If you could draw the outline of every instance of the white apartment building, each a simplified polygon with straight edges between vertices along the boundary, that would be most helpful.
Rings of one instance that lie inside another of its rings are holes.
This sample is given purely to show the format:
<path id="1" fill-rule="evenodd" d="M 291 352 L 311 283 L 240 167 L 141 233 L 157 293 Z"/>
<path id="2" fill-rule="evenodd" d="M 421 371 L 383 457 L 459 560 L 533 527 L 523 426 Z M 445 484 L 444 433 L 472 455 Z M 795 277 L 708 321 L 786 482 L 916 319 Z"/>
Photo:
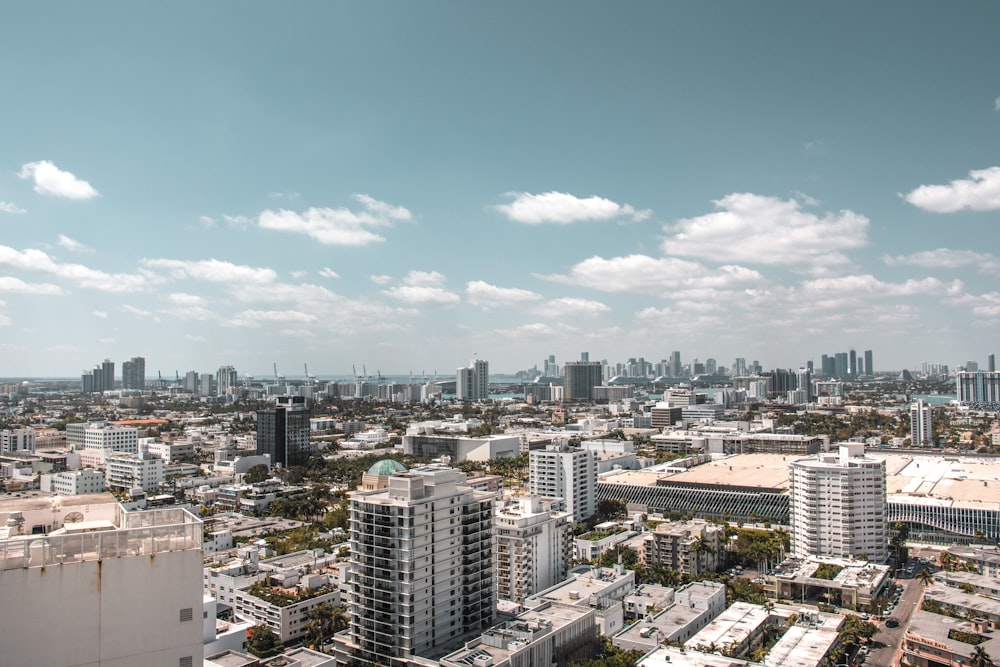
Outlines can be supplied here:
<path id="1" fill-rule="evenodd" d="M 497 598 L 521 604 L 526 597 L 552 586 L 565 579 L 572 542 L 570 538 L 571 523 L 568 512 L 553 510 L 554 501 L 536 496 L 527 496 L 498 507 L 494 519 L 495 542 L 494 559 L 497 581 Z M 561 499 L 554 502 L 562 505 Z"/>
<path id="2" fill-rule="evenodd" d="M 910 407 L 910 419 L 911 445 L 914 447 L 933 447 L 932 419 L 932 407 L 921 399 L 912 403 Z"/>
<path id="3" fill-rule="evenodd" d="M 817 456 L 793 461 L 790 467 L 790 520 L 792 531 L 792 554 L 801 557 L 811 556 L 843 558 L 858 558 L 882 563 L 888 555 L 888 535 L 885 460 L 865 456 L 863 443 L 840 444 L 837 453 L 821 453 Z"/>
<path id="4" fill-rule="evenodd" d="M 42 475 L 40 475 L 40 490 L 54 493 L 60 495 L 79 495 L 99 493 L 105 491 L 105 475 L 103 471 L 89 468 Z"/>
<path id="5" fill-rule="evenodd" d="M 487 628 L 494 619 L 495 596 L 491 549 L 494 493 L 475 491 L 465 484 L 465 473 L 441 466 L 427 466 L 388 475 L 386 488 L 353 493 L 350 503 L 351 520 L 350 543 L 352 557 L 347 574 L 350 628 L 336 636 L 338 665 L 354 661 L 397 667 L 408 665 L 414 658 L 461 645 L 463 641 Z"/>
<path id="6" fill-rule="evenodd" d="M 130 491 L 135 488 L 141 488 L 146 491 L 156 491 L 165 480 L 165 465 L 163 459 L 135 454 L 117 452 L 108 454 L 106 458 L 107 482 L 109 489 Z"/>
<path id="7" fill-rule="evenodd" d="M 80 452 L 82 465 L 89 467 L 105 467 L 108 455 L 115 452 L 138 454 L 138 430 L 134 427 L 109 423 L 105 421 L 87 422 L 82 432 L 83 440 L 82 448 Z"/>
<path id="8" fill-rule="evenodd" d="M 529 461 L 529 492 L 534 495 L 563 499 L 573 522 L 581 522 L 593 515 L 597 508 L 597 476 L 598 466 L 596 457 L 593 451 L 572 448 L 564 444 L 548 445 L 545 450 L 530 451 Z"/>
<path id="9" fill-rule="evenodd" d="M 25 428 L 7 429 L 0 430 L 0 453 L 25 452 L 34 453 L 36 446 L 36 432 L 34 428 L 30 427 Z"/>
<path id="10" fill-rule="evenodd" d="M 314 573 L 301 576 L 296 573 L 290 574 L 284 573 L 275 579 L 270 575 L 261 579 L 259 583 L 237 591 L 235 612 L 238 618 L 251 622 L 255 625 L 266 625 L 284 642 L 291 642 L 306 635 L 310 610 L 321 604 L 327 604 L 332 607 L 339 605 L 340 595 L 336 587 L 332 586 L 328 574 Z"/>
<path id="11" fill-rule="evenodd" d="M 203 638 L 201 574 L 202 566 L 202 525 L 198 518 L 181 508 L 126 512 L 109 493 L 53 498 L 23 498 L 0 501 L 0 597 L 4 602 L 4 621 L 0 625 L 0 663 L 25 667 L 194 667 L 202 662 Z"/>

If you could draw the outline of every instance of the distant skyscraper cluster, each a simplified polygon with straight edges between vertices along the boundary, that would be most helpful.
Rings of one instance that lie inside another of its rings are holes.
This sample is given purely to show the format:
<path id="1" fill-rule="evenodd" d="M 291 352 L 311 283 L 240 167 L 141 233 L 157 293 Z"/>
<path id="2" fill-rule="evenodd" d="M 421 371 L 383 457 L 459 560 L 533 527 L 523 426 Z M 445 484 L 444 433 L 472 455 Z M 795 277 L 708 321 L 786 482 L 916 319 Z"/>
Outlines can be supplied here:
<path id="1" fill-rule="evenodd" d="M 830 355 L 824 354 L 821 358 L 821 372 L 825 377 L 840 379 L 854 379 L 864 376 L 874 376 L 873 350 L 866 350 L 862 358 L 852 349 L 847 352 L 841 352 Z"/>
<path id="2" fill-rule="evenodd" d="M 115 364 L 109 359 L 105 359 L 101 365 L 97 365 L 91 370 L 84 371 L 81 376 L 82 386 L 83 393 L 100 393 L 106 391 L 112 391 L 115 387 Z"/>

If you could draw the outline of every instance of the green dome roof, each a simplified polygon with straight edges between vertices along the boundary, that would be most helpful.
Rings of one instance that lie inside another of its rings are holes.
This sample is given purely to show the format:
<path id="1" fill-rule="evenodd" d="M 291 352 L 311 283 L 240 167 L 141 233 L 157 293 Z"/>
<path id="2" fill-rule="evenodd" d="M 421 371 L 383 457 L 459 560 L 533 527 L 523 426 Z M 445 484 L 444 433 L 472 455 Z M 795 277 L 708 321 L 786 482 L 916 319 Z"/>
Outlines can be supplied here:
<path id="1" fill-rule="evenodd" d="M 407 471 L 406 467 L 397 461 L 390 459 L 384 459 L 377 462 L 368 469 L 367 474 L 381 476 L 388 476 L 398 472 Z"/>

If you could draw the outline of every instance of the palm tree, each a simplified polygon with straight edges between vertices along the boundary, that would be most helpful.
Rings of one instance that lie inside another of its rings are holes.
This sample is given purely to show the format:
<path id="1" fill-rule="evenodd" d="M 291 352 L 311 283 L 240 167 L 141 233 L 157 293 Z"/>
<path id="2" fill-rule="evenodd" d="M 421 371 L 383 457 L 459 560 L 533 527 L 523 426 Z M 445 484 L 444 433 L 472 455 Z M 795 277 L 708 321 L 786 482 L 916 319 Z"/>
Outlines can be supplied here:
<path id="1" fill-rule="evenodd" d="M 929 569 L 923 568 L 916 574 L 915 578 L 921 582 L 925 587 L 932 585 L 934 582 L 934 575 Z"/>
<path id="2" fill-rule="evenodd" d="M 308 635 L 316 647 L 321 648 L 325 638 L 334 629 L 334 609 L 326 602 L 315 605 L 306 612 L 306 627 Z"/>
<path id="3" fill-rule="evenodd" d="M 994 663 L 989 653 L 980 645 L 975 647 L 970 657 L 970 667 L 994 667 Z"/>

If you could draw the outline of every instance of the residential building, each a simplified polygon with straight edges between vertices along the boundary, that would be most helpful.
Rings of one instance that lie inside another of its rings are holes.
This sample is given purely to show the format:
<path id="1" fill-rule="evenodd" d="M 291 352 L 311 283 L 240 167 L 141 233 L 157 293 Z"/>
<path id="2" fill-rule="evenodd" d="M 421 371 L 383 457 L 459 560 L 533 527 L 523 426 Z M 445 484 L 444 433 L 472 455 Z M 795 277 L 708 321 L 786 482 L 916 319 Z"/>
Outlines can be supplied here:
<path id="1" fill-rule="evenodd" d="M 143 390 L 145 387 L 145 359 L 142 357 L 134 357 L 127 361 L 122 362 L 122 390 Z"/>
<path id="2" fill-rule="evenodd" d="M 273 408 L 257 411 L 257 443 L 256 454 L 261 455 L 269 455 L 272 465 L 293 466 L 304 466 L 312 453 L 310 441 L 310 413 L 304 397 L 281 396 L 277 398 L 277 405 Z"/>
<path id="3" fill-rule="evenodd" d="M 36 432 L 34 428 L 30 427 L 23 428 L 5 429 L 0 430 L 0 453 L 26 452 L 31 453 L 35 453 L 36 443 Z"/>
<path id="4" fill-rule="evenodd" d="M 102 420 L 95 420 L 80 424 L 67 424 L 67 441 L 80 451 L 81 462 L 82 466 L 97 467 L 104 467 L 110 454 L 118 452 L 132 454 L 138 454 L 138 431 L 136 427 L 112 423 Z"/>
<path id="5" fill-rule="evenodd" d="M 933 445 L 932 420 L 932 407 L 921 399 L 912 403 L 910 409 L 910 421 L 911 443 L 912 447 L 930 447 Z"/>
<path id="6" fill-rule="evenodd" d="M 4 622 L 0 624 L 0 663 L 28 667 L 88 667 L 96 664 L 105 667 L 194 667 L 202 662 L 203 640 L 201 572 L 202 568 L 202 521 L 182 508 L 126 512 L 110 494 L 87 495 L 0 500 L 0 596 L 5 606 Z M 54 613 L 66 621 L 53 625 Z M 40 628 L 50 628 L 51 632 L 40 636 Z"/>
<path id="7" fill-rule="evenodd" d="M 154 457 L 145 452 L 141 455 L 122 452 L 115 452 L 107 455 L 106 459 L 107 479 L 107 485 L 110 490 L 129 491 L 139 487 L 145 491 L 157 491 L 165 481 L 165 463 L 163 459 Z"/>
<path id="8" fill-rule="evenodd" d="M 561 498 L 565 501 L 565 507 L 574 523 L 583 521 L 595 514 L 597 507 L 597 461 L 595 452 L 571 447 L 565 444 L 547 445 L 544 450 L 532 450 L 529 455 L 529 490 L 531 494 L 548 497 Z"/>
<path id="9" fill-rule="evenodd" d="M 594 399 L 594 388 L 603 385 L 603 368 L 600 362 L 580 361 L 576 362 L 567 362 L 564 366 L 564 399 L 568 401 L 581 400 L 589 401 Z"/>
<path id="10" fill-rule="evenodd" d="M 811 556 L 860 559 L 881 562 L 888 556 L 888 537 L 885 460 L 865 455 L 863 443 L 840 444 L 838 453 L 821 453 L 815 457 L 796 460 L 790 465 L 790 520 L 792 532 L 792 553 L 801 557 Z"/>
<path id="11" fill-rule="evenodd" d="M 658 524 L 653 531 L 645 535 L 643 541 L 642 561 L 647 568 L 659 565 L 682 574 L 696 576 L 718 569 L 724 556 L 725 540 L 725 526 L 701 520 L 693 520 L 681 522 L 668 522 Z"/>
<path id="12" fill-rule="evenodd" d="M 456 369 L 456 399 L 464 401 L 472 401 L 485 400 L 489 398 L 489 369 L 488 360 L 476 359 L 467 367 Z"/>
<path id="13" fill-rule="evenodd" d="M 222 397 L 235 394 L 238 388 L 238 375 L 236 369 L 232 366 L 226 365 L 219 368 L 216 374 L 216 395 Z"/>
<path id="14" fill-rule="evenodd" d="M 105 475 L 104 471 L 88 468 L 83 468 L 78 470 L 57 472 L 52 474 L 44 474 L 39 477 L 40 490 L 57 494 L 63 496 L 93 494 L 105 491 Z"/>
<path id="15" fill-rule="evenodd" d="M 977 409 L 997 410 L 1000 406 L 1000 371 L 991 372 L 987 371 L 958 371 L 956 378 L 957 396 L 959 403 Z"/>
<path id="16" fill-rule="evenodd" d="M 571 546 L 569 513 L 554 508 L 563 502 L 534 496 L 525 496 L 498 507 L 494 519 L 495 542 L 494 547 L 494 565 L 496 574 L 498 599 L 521 604 L 526 597 L 552 586 L 565 579 Z"/>
<path id="17" fill-rule="evenodd" d="M 338 663 L 353 661 L 397 667 L 409 665 L 412 658 L 443 655 L 491 625 L 496 607 L 492 555 L 492 527 L 494 494 L 475 491 L 466 485 L 464 472 L 441 466 L 427 466 L 388 475 L 386 488 L 355 492 L 350 499 L 351 526 L 350 541 L 352 557 L 348 571 L 350 628 L 336 637 Z"/>

